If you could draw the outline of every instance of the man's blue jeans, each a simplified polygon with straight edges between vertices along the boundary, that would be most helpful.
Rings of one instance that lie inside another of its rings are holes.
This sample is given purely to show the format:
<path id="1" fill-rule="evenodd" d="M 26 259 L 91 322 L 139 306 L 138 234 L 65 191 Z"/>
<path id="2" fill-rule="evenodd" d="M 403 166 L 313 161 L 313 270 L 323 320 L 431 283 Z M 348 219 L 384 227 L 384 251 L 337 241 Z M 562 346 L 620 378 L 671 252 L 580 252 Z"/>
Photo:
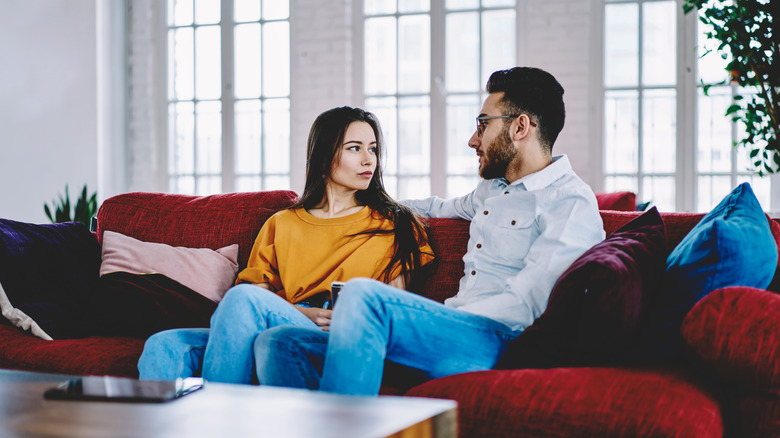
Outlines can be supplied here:
<path id="1" fill-rule="evenodd" d="M 458 373 L 489 369 L 493 367 L 509 342 L 521 333 L 489 318 L 450 308 L 432 300 L 367 279 L 357 279 L 347 282 L 341 292 L 331 320 L 330 334 L 301 328 L 277 327 L 258 336 L 255 342 L 258 381 L 262 384 L 314 388 L 343 394 L 374 395 L 378 393 L 381 385 L 385 359 L 400 365 L 421 371 L 430 379 Z"/>
<path id="2" fill-rule="evenodd" d="M 209 381 L 232 383 L 251 383 L 253 374 L 255 354 L 253 350 L 254 341 L 259 333 L 269 328 L 284 325 L 303 327 L 321 332 L 317 325 L 291 304 L 274 293 L 250 284 L 241 284 L 230 288 L 211 317 L 210 329 L 180 329 L 168 330 L 155 334 L 147 340 L 138 365 L 140 379 L 168 380 L 196 375 L 202 364 L 202 376 Z"/>

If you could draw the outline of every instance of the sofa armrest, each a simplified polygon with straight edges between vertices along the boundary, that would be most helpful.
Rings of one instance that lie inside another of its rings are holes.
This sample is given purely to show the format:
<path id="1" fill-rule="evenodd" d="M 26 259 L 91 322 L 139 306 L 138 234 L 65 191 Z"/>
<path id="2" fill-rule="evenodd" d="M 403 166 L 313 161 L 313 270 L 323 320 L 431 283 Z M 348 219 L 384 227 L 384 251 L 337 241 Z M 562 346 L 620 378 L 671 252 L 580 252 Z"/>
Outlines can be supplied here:
<path id="1" fill-rule="evenodd" d="M 758 392 L 779 395 L 780 388 L 780 295 L 763 290 L 747 287 L 728 287 L 714 291 L 695 305 L 687 315 L 681 327 L 682 334 L 691 350 L 722 377 Z"/>

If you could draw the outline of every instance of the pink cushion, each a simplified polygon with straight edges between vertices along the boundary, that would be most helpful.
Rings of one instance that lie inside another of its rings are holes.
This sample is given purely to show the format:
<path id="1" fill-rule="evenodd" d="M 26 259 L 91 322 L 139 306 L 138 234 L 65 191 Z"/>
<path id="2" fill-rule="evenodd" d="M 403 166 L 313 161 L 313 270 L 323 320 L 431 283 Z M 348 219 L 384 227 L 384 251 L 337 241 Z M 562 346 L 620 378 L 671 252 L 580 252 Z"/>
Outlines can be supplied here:
<path id="1" fill-rule="evenodd" d="M 694 353 L 717 372 L 723 378 L 737 382 L 752 390 L 768 394 L 780 395 L 780 312 L 780 295 L 763 290 L 746 287 L 729 287 L 714 291 L 693 307 L 684 320 L 681 329 L 682 334 L 687 344 Z"/>
<path id="2" fill-rule="evenodd" d="M 413 388 L 406 395 L 451 399 L 458 401 L 458 424 L 460 437 L 594 437 L 720 437 L 723 433 L 721 414 L 717 401 L 709 394 L 703 391 L 680 371 L 640 370 L 624 368 L 555 368 L 544 370 L 535 369 L 488 371 L 459 374 L 436 379 Z"/>
<path id="3" fill-rule="evenodd" d="M 98 212 L 98 238 L 102 239 L 103 231 L 110 230 L 147 242 L 153 242 L 185 247 L 218 249 L 235 243 L 239 243 L 239 271 L 246 266 L 253 242 L 265 221 L 278 210 L 290 206 L 298 197 L 293 191 L 264 191 L 266 192 L 234 193 L 200 197 L 183 195 L 152 193 L 128 193 L 115 196 L 104 201 Z"/>
<path id="4" fill-rule="evenodd" d="M 219 302 L 227 291 L 234 283 L 238 269 L 237 261 L 239 245 L 233 244 L 219 249 L 175 247 L 165 244 L 145 242 L 111 231 L 105 231 L 103 235 L 101 276 L 113 272 L 125 272 L 133 274 L 161 274 L 182 284 L 215 302 Z"/>

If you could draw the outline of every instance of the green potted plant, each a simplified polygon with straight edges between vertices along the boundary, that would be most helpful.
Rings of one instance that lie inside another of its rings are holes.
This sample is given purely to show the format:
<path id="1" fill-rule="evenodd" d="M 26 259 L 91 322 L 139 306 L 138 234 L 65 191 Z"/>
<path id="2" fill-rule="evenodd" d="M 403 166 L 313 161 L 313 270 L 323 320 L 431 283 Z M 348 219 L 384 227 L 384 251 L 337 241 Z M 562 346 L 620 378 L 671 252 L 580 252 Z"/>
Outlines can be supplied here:
<path id="1" fill-rule="evenodd" d="M 68 222 L 72 221 L 79 222 L 90 228 L 92 217 L 97 213 L 97 194 L 93 192 L 92 196 L 88 196 L 87 186 L 85 185 L 76 203 L 71 216 L 71 203 L 68 191 L 68 187 L 66 184 L 64 197 L 60 195 L 58 205 L 56 200 L 52 202 L 52 208 L 47 204 L 44 205 L 44 212 L 52 223 Z M 54 208 L 54 213 L 51 212 Z"/>
<path id="2" fill-rule="evenodd" d="M 746 135 L 734 145 L 746 146 L 753 164 L 760 175 L 777 172 L 780 168 L 780 137 L 778 97 L 780 90 L 780 69 L 774 61 L 780 39 L 773 29 L 773 15 L 770 9 L 770 0 L 684 0 L 683 7 L 685 14 L 697 8 L 700 21 L 708 26 L 707 37 L 718 42 L 717 50 L 725 58 L 730 55 L 731 59 L 726 68 L 729 72 L 730 80 L 743 87 L 741 92 L 734 97 L 734 102 L 725 113 L 735 122 L 742 122 Z M 750 94 L 743 92 L 751 89 L 756 91 Z M 705 94 L 708 87 L 704 85 Z"/>

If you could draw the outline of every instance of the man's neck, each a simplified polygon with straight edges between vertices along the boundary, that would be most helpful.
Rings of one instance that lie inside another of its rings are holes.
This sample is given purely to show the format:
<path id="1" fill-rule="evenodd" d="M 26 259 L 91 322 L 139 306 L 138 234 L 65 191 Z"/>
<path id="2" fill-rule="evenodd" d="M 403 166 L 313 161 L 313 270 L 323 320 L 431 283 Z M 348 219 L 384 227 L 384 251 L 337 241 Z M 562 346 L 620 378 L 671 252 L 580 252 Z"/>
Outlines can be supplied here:
<path id="1" fill-rule="evenodd" d="M 527 154 L 520 160 L 519 156 L 509 165 L 504 176 L 508 183 L 511 184 L 520 179 L 537 172 L 541 171 L 552 163 L 552 156 L 548 153 L 542 152 L 540 149 L 539 153 Z"/>

